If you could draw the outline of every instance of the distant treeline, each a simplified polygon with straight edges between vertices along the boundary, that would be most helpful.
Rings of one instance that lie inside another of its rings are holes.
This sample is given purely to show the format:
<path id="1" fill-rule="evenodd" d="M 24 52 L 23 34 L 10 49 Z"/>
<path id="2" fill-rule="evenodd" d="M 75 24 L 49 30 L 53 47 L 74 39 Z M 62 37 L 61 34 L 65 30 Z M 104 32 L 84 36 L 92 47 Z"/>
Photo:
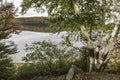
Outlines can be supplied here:
<path id="1" fill-rule="evenodd" d="M 22 25 L 22 29 L 25 30 L 38 31 L 44 31 L 42 32 L 46 31 L 44 32 L 49 31 L 50 31 L 49 28 L 50 23 L 50 19 L 47 17 L 24 17 L 20 18 L 16 18 L 16 21 L 20 23 Z"/>
<path id="2" fill-rule="evenodd" d="M 20 22 L 23 26 L 28 26 L 41 27 L 48 27 L 48 23 L 50 22 L 48 18 L 49 17 L 26 17 L 28 18 L 25 17 L 23 18 L 16 18 L 16 20 Z"/>
<path id="3" fill-rule="evenodd" d="M 22 17 L 20 18 L 16 18 L 16 21 L 20 23 L 22 26 L 22 30 L 38 31 L 39 32 L 54 32 L 58 31 L 58 27 L 54 26 L 55 27 L 50 27 L 51 24 L 55 24 L 51 22 L 49 17 Z M 104 28 L 103 26 L 103 30 L 112 30 L 115 24 L 113 23 L 109 24 L 106 24 Z M 102 26 L 100 26 L 99 24 L 99 26 L 95 26 L 94 25 L 93 30 L 94 28 L 97 29 Z M 61 30 L 68 30 L 64 28 L 64 29 Z"/>

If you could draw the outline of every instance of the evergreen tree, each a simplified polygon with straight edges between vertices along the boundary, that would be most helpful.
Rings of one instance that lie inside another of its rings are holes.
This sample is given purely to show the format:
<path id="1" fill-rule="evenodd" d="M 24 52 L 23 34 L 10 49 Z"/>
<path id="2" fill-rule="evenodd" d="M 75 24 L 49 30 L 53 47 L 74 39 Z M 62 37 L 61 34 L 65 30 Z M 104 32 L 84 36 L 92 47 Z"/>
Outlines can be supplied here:
<path id="1" fill-rule="evenodd" d="M 19 33 L 20 31 L 20 26 L 16 23 L 14 22 L 14 18 L 15 14 L 14 7 L 12 3 L 6 3 L 8 2 L 3 3 L 1 0 L 0 7 L 0 80 L 8 80 L 12 79 L 15 72 L 15 71 L 14 67 L 12 63 L 12 58 L 11 60 L 10 55 L 15 54 L 17 51 L 16 47 L 12 41 L 10 41 L 6 42 L 6 38 L 7 40 L 10 36 L 10 34 L 14 32 L 15 33 Z"/>

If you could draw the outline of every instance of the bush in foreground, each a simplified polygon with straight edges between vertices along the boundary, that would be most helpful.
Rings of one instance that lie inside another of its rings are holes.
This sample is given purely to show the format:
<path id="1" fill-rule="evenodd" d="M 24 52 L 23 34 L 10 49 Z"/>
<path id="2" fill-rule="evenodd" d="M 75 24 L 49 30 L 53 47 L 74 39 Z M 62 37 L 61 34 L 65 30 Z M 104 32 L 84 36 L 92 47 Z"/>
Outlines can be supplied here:
<path id="1" fill-rule="evenodd" d="M 55 76 L 67 74 L 69 69 L 70 69 L 71 65 L 74 64 L 78 66 L 84 70 L 88 70 L 84 68 L 86 68 L 87 57 L 84 55 L 86 54 L 80 54 L 83 52 L 84 53 L 87 51 L 85 51 L 86 49 L 84 48 L 81 50 L 82 52 L 78 52 L 81 51 L 78 48 L 77 48 L 70 46 L 69 47 L 65 45 L 60 45 L 60 44 L 58 45 L 53 43 L 49 41 L 44 41 L 42 42 L 35 42 L 31 45 L 27 45 L 26 50 L 27 50 L 29 54 L 25 55 L 27 56 L 23 58 L 24 62 L 25 60 L 27 64 L 24 65 L 18 69 L 18 76 L 24 78 L 31 78 L 37 76 L 42 76 L 51 75 Z M 78 61 L 79 63 L 79 64 L 77 63 Z M 82 58 L 85 57 L 86 57 L 86 58 Z M 61 46 L 63 47 L 60 47 Z"/>

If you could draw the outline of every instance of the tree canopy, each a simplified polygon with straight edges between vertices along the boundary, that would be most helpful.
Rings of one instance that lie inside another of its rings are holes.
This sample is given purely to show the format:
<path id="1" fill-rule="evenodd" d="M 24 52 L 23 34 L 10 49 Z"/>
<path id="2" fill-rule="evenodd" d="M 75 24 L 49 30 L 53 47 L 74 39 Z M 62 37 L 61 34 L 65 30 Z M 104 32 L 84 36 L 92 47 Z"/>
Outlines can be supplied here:
<path id="1" fill-rule="evenodd" d="M 100 26 L 104 26 L 106 22 L 107 23 L 113 21 L 115 21 L 117 15 L 113 14 L 116 13 L 118 13 L 119 15 L 119 0 L 23 0 L 21 7 L 22 5 L 22 12 L 25 13 L 28 9 L 32 7 L 33 8 L 35 8 L 41 12 L 44 12 L 46 9 L 47 11 L 49 15 L 49 16 L 57 18 L 54 20 L 58 22 L 58 24 L 64 24 L 64 28 L 66 25 L 66 27 L 70 27 L 72 30 L 77 28 L 78 30 L 79 28 L 78 24 L 79 25 L 85 25 L 91 27 L 91 26 L 95 26 L 95 27 L 99 25 Z"/>

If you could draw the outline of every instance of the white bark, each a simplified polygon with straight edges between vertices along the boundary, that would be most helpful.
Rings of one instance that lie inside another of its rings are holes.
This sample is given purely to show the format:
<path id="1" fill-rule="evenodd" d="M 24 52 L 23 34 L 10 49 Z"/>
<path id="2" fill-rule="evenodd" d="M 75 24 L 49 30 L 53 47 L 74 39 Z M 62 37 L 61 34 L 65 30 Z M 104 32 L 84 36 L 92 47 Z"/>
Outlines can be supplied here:
<path id="1" fill-rule="evenodd" d="M 98 69 L 100 70 L 105 67 L 104 64 L 107 64 L 110 58 L 106 58 L 108 57 L 110 57 L 108 56 L 112 53 L 111 52 L 113 45 L 114 44 L 120 30 L 120 21 L 118 21 L 115 26 L 111 35 L 111 37 L 108 42 L 107 47 L 106 45 L 105 51 L 103 55 L 103 58 L 101 64 L 98 65 Z"/>
<path id="2" fill-rule="evenodd" d="M 80 26 L 81 30 L 81 31 L 87 40 L 88 48 L 93 49 L 94 48 L 91 40 L 90 39 L 89 35 L 84 26 Z"/>
<path id="3" fill-rule="evenodd" d="M 69 71 L 66 77 L 66 80 L 72 80 L 73 77 L 75 73 L 75 70 L 73 66 L 72 66 Z"/>
<path id="4" fill-rule="evenodd" d="M 111 35 L 111 37 L 108 42 L 107 47 L 106 45 L 105 51 L 103 55 L 103 56 L 100 57 L 100 53 L 99 56 L 98 60 L 96 56 L 95 57 L 96 54 L 95 55 L 93 51 L 94 56 L 89 56 L 90 63 L 89 64 L 89 71 L 91 72 L 95 66 L 98 70 L 102 69 L 100 70 L 104 69 L 105 65 L 106 65 L 110 58 L 106 58 L 110 56 L 107 56 L 110 54 L 114 43 L 116 39 L 120 29 L 120 21 L 118 22 L 117 23 L 115 26 Z M 92 50 L 94 50 L 94 48 L 91 40 L 90 39 L 89 35 L 86 30 L 84 26 L 81 26 L 81 31 L 83 35 L 84 35 L 87 40 L 88 48 Z M 96 53 L 97 52 L 99 53 L 100 51 L 99 47 L 96 47 L 95 51 L 96 49 Z M 100 46 L 101 37 L 100 40 L 98 42 L 98 46 Z M 89 54 L 92 54 L 92 52 L 89 52 Z"/>
<path id="5" fill-rule="evenodd" d="M 72 80 L 73 77 L 76 71 L 78 71 L 82 72 L 82 70 L 77 67 L 73 65 L 72 64 L 71 68 L 70 68 L 68 73 L 66 77 L 66 80 Z"/>
<path id="6" fill-rule="evenodd" d="M 113 44 L 114 44 L 118 34 L 120 29 L 120 21 L 118 21 L 115 26 L 113 32 L 112 32 L 110 40 L 109 39 L 108 44 L 105 51 L 104 55 L 107 55 L 109 52 L 109 50 L 110 52 Z"/>
<path id="7" fill-rule="evenodd" d="M 89 48 L 89 62 L 90 60 L 89 67 L 89 72 L 93 72 L 92 71 L 94 67 L 94 61 L 95 63 L 94 55 L 94 51 L 91 51 L 95 49 L 94 48 L 91 40 L 88 33 L 85 28 L 84 26 L 79 27 L 81 28 L 81 31 L 83 35 L 84 35 L 87 40 L 88 50 Z"/>
<path id="8" fill-rule="evenodd" d="M 80 10 L 79 12 L 79 8 L 77 4 L 75 2 L 74 5 L 74 9 L 76 14 L 79 14 Z"/>

